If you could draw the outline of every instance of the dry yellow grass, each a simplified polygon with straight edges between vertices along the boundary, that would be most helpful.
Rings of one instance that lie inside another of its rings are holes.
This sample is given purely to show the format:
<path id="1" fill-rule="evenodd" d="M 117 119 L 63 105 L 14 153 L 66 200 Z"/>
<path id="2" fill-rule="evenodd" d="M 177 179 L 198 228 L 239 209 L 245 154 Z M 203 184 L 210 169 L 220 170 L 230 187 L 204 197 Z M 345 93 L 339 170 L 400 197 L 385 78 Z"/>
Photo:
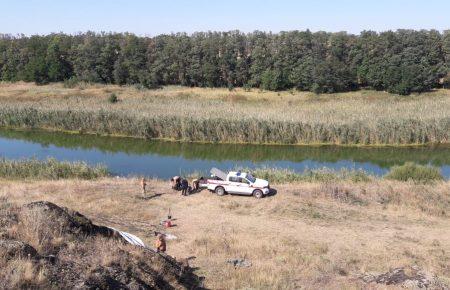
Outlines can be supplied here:
<path id="1" fill-rule="evenodd" d="M 437 275 L 444 283 L 450 284 L 450 182 L 442 182 L 429 186 L 389 181 L 375 181 L 367 183 L 300 183 L 275 185 L 278 194 L 259 200 L 245 197 L 229 196 L 220 197 L 205 191 L 186 197 L 170 190 L 167 182 L 152 180 L 150 184 L 151 190 L 145 200 L 141 197 L 138 179 L 107 178 L 96 181 L 67 180 L 63 181 L 38 181 L 28 182 L 0 181 L 0 196 L 7 197 L 10 202 L 20 204 L 38 200 L 45 200 L 80 211 L 96 223 L 108 225 L 138 235 L 152 246 L 154 238 L 153 233 L 170 208 L 177 226 L 167 230 L 179 238 L 168 242 L 168 253 L 178 258 L 197 256 L 190 264 L 198 268 L 197 273 L 206 277 L 205 286 L 215 289 L 290 289 L 302 286 L 308 288 L 358 288 L 372 286 L 365 284 L 358 278 L 361 274 L 371 272 L 383 273 L 394 267 L 417 265 L 425 271 Z M 231 258 L 247 258 L 253 263 L 250 268 L 235 268 L 225 262 Z"/>
<path id="2" fill-rule="evenodd" d="M 311 92 L 289 91 L 277 92 L 256 90 L 246 91 L 240 88 L 231 91 L 223 88 L 192 88 L 177 86 L 171 86 L 156 90 L 140 89 L 129 86 L 105 85 L 101 84 L 80 84 L 73 88 L 65 88 L 61 83 L 39 86 L 32 83 L 19 82 L 17 83 L 0 83 L 0 103 L 30 105 L 35 108 L 48 109 L 64 109 L 94 111 L 102 109 L 107 111 L 126 112 L 130 115 L 139 117 L 160 116 L 185 116 L 197 118 L 230 118 L 247 119 L 252 118 L 276 121 L 315 122 L 339 124 L 349 124 L 359 121 L 369 124 L 379 121 L 411 119 L 420 120 L 438 120 L 448 118 L 450 114 L 450 90 L 437 90 L 433 92 L 408 96 L 398 96 L 383 92 L 371 91 L 361 91 L 342 93 L 317 95 Z M 107 99 L 114 92 L 119 98 L 120 102 L 116 104 L 108 104 Z"/>

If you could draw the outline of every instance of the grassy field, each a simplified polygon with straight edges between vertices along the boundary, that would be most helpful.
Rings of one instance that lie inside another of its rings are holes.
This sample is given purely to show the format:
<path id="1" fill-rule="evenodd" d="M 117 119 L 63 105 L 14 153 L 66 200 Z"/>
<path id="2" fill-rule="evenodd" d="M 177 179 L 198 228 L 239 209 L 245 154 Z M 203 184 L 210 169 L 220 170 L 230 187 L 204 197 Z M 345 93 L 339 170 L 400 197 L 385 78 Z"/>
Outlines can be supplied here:
<path id="1" fill-rule="evenodd" d="M 364 282 L 362 278 L 372 273 L 384 273 L 395 267 L 417 267 L 442 283 L 450 284 L 450 182 L 439 181 L 432 186 L 407 182 L 382 180 L 354 183 L 350 181 L 318 182 L 297 182 L 286 184 L 273 184 L 277 194 L 260 200 L 236 196 L 217 196 L 204 191 L 185 198 L 170 189 L 168 182 L 155 180 L 149 182 L 151 189 L 144 198 L 140 192 L 138 179 L 106 178 L 94 181 L 72 180 L 19 182 L 6 180 L 0 181 L 0 198 L 14 204 L 22 204 L 40 200 L 47 200 L 79 211 L 98 224 L 108 225 L 140 236 L 147 243 L 152 245 L 154 240 L 153 231 L 160 230 L 159 222 L 166 217 L 170 207 L 176 226 L 166 231 L 178 237 L 168 241 L 168 254 L 178 258 L 197 257 L 190 262 L 192 267 L 198 267 L 196 273 L 205 277 L 205 286 L 214 289 L 288 289 L 301 288 L 328 289 L 395 288 L 401 285 L 389 286 Z M 252 262 L 252 266 L 248 268 L 235 268 L 225 261 L 235 258 L 245 258 Z"/>
<path id="2" fill-rule="evenodd" d="M 28 83 L 1 83 L 0 88 L 0 127 L 19 127 L 88 132 L 92 133 L 203 142 L 300 144 L 353 144 L 370 145 L 391 144 L 396 145 L 434 143 L 448 143 L 450 131 L 450 90 L 440 90 L 424 94 L 403 97 L 375 91 L 361 91 L 328 95 L 316 95 L 311 93 L 294 91 L 276 92 L 217 89 L 174 87 L 152 90 L 106 85 L 79 84 L 73 88 L 65 88 L 63 84 L 40 86 Z M 108 101 L 113 93 L 120 100 L 114 104 Z"/>

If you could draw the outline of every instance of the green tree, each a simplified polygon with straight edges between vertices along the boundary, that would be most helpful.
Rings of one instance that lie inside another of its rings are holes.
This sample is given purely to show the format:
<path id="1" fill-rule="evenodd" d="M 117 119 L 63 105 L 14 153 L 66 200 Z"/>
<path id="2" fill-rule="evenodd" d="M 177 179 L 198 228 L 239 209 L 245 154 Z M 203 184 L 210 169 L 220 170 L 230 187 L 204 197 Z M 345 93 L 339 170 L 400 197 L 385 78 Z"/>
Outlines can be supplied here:
<path id="1" fill-rule="evenodd" d="M 50 38 L 47 50 L 46 59 L 48 71 L 48 80 L 53 82 L 62 81 L 70 78 L 73 72 L 72 65 L 69 60 L 69 55 L 68 53 L 71 45 L 70 43 L 70 39 L 64 35 L 55 35 Z"/>

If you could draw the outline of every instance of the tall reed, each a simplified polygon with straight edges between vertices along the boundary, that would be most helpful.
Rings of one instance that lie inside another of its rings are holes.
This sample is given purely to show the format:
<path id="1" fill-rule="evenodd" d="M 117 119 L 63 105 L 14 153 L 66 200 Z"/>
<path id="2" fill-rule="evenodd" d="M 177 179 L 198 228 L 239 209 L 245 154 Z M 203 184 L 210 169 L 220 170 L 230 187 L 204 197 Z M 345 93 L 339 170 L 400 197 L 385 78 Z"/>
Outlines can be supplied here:
<path id="1" fill-rule="evenodd" d="M 393 120 L 380 120 L 375 124 L 358 121 L 341 124 L 325 122 L 307 122 L 291 120 L 275 120 L 252 118 L 201 118 L 189 116 L 152 115 L 140 116 L 125 112 L 109 111 L 102 109 L 94 111 L 87 110 L 51 109 L 46 109 L 18 106 L 2 106 L 0 110 L 0 127 L 38 128 L 77 131 L 113 135 L 122 135 L 145 138 L 169 139 L 187 141 L 241 143 L 316 144 L 361 144 L 365 145 L 380 144 L 410 144 L 443 143 L 449 142 L 450 128 L 450 117 L 436 120 L 403 119 Z"/>

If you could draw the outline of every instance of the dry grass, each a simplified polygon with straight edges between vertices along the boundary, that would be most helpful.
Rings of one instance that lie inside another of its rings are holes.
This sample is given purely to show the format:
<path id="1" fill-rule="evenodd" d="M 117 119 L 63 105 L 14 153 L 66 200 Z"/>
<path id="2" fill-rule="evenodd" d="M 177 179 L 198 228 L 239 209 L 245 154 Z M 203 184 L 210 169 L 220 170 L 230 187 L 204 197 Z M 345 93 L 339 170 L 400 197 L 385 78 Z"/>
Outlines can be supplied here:
<path id="1" fill-rule="evenodd" d="M 197 256 L 190 264 L 199 268 L 196 273 L 206 276 L 206 286 L 216 289 L 266 288 L 277 289 L 290 289 L 302 286 L 309 288 L 357 288 L 368 287 L 358 277 L 361 273 L 374 272 L 385 272 L 394 267 L 416 265 L 450 284 L 450 182 L 440 182 L 431 186 L 392 181 L 371 181 L 367 183 L 336 182 L 330 183 L 297 183 L 275 186 L 278 194 L 261 200 L 246 197 L 230 196 L 219 197 L 206 191 L 183 198 L 180 194 L 171 191 L 167 182 L 152 180 L 150 184 L 151 190 L 146 199 L 141 198 L 138 179 L 109 179 L 94 181 L 67 180 L 63 181 L 37 181 L 20 183 L 12 181 L 0 181 L 0 196 L 6 196 L 10 202 L 20 204 L 36 200 L 46 200 L 80 211 L 97 223 L 109 225 L 138 235 L 149 244 L 153 243 L 153 232 L 170 207 L 177 226 L 168 230 L 179 238 L 168 242 L 168 253 L 179 258 Z M 251 260 L 253 267 L 236 269 L 225 262 L 228 258 L 245 258 Z"/>
<path id="2" fill-rule="evenodd" d="M 448 118 L 450 114 L 450 90 L 438 90 L 430 93 L 416 94 L 409 96 L 398 96 L 383 92 L 361 90 L 363 91 L 321 95 L 317 95 L 311 92 L 289 91 L 277 92 L 256 90 L 246 91 L 238 88 L 231 92 L 224 88 L 192 88 L 176 86 L 170 86 L 157 90 L 137 89 L 131 86 L 125 86 L 94 84 L 81 84 L 74 88 L 66 88 L 61 84 L 38 86 L 33 83 L 17 82 L 19 83 L 0 83 L 0 101 L 6 103 L 12 102 L 26 103 L 33 100 L 35 105 L 45 107 L 81 109 L 89 110 L 104 109 L 121 111 L 125 109 L 131 113 L 145 116 L 157 114 L 164 115 L 183 115 L 187 116 L 198 115 L 200 106 L 201 117 L 210 117 L 269 118 L 273 120 L 291 120 L 307 122 L 316 121 L 326 122 L 349 123 L 358 120 L 364 121 L 371 120 L 400 118 L 405 119 L 411 118 L 421 120 Z M 110 104 L 107 100 L 111 93 L 115 93 L 119 98 L 119 104 Z M 180 106 L 181 110 L 174 110 L 174 105 Z"/>
<path id="3" fill-rule="evenodd" d="M 47 281 L 45 275 L 45 271 L 43 268 L 36 265 L 33 262 L 26 258 L 16 258 L 12 260 L 6 261 L 5 257 L 0 257 L 0 268 L 2 269 L 2 273 L 0 275 L 0 287 L 3 289 L 26 289 L 42 287 L 48 287 Z"/>
<path id="4" fill-rule="evenodd" d="M 29 120 L 15 120 L 19 126 L 33 126 L 56 129 L 93 131 L 98 133 L 131 135 L 139 137 L 150 137 L 199 141 L 241 142 L 260 143 L 278 143 L 399 144 L 437 142 L 448 142 L 450 121 L 450 90 L 439 90 L 429 93 L 404 97 L 373 91 L 361 91 L 328 95 L 316 95 L 312 93 L 295 91 L 273 92 L 254 90 L 248 92 L 238 88 L 231 92 L 225 89 L 190 88 L 173 86 L 157 90 L 140 90 L 133 87 L 121 87 L 112 85 L 88 84 L 81 84 L 73 88 L 64 88 L 62 84 L 39 86 L 27 83 L 1 83 L 0 88 L 0 103 L 5 107 L 16 109 L 33 108 L 39 112 L 39 116 L 31 117 L 32 112 L 27 112 Z M 114 104 L 107 101 L 112 92 L 118 96 L 119 102 Z M 63 112 L 64 120 L 58 116 L 57 111 Z M 74 124 L 65 119 L 72 119 Z"/>

